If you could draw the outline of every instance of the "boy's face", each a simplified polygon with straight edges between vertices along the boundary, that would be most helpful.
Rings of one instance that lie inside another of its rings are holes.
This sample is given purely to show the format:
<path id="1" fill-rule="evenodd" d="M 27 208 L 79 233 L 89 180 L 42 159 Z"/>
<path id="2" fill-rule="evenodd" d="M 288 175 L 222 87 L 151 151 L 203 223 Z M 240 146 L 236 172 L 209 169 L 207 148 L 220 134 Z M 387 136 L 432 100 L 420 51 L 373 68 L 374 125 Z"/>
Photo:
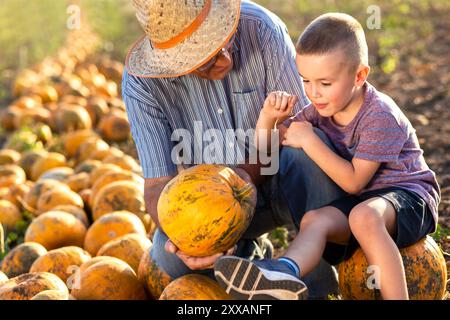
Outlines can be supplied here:
<path id="1" fill-rule="evenodd" d="M 343 50 L 336 50 L 335 52 L 323 54 L 311 55 L 297 55 L 296 60 L 297 68 L 303 79 L 305 90 L 308 97 L 320 115 L 324 117 L 331 117 L 350 109 L 355 101 L 357 89 L 363 85 L 367 77 L 369 68 L 361 66 L 355 72 L 350 72 L 350 66 L 344 54 Z"/>

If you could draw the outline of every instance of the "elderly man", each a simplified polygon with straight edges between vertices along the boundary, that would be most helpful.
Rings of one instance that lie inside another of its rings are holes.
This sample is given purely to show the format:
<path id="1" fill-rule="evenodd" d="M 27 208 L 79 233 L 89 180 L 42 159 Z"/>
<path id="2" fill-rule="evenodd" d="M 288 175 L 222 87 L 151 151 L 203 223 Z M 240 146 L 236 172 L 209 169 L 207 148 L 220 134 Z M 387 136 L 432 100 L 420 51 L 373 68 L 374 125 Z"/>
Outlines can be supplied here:
<path id="1" fill-rule="evenodd" d="M 294 111 L 299 110 L 308 103 L 295 63 L 295 49 L 284 24 L 277 16 L 251 1 L 231 0 L 134 0 L 136 15 L 146 34 L 134 44 L 127 56 L 123 82 L 123 96 L 145 179 L 145 197 L 147 210 L 158 226 L 157 203 L 161 192 L 167 182 L 177 175 L 179 164 L 186 166 L 207 162 L 203 148 L 207 141 L 202 141 L 202 130 L 214 129 L 224 137 L 231 131 L 254 129 L 260 111 L 268 93 L 279 89 L 300 96 Z M 257 204 L 252 222 L 235 250 L 231 248 L 227 253 L 256 259 L 271 255 L 270 244 L 259 237 L 279 226 L 293 224 L 297 226 L 302 214 L 311 209 L 319 207 L 339 197 L 343 193 L 303 152 L 290 148 L 282 148 L 277 160 L 280 169 L 270 175 L 262 175 L 262 164 L 248 161 L 251 148 L 239 142 L 225 147 L 235 149 L 232 153 L 236 157 L 213 157 L 216 161 L 230 166 L 245 180 L 254 184 L 257 189 Z M 155 233 L 150 255 L 158 267 L 172 278 L 195 272 L 212 275 L 212 267 L 221 254 L 208 257 L 191 257 L 178 250 L 159 228 Z M 324 261 L 318 269 L 304 280 L 310 289 L 309 298 L 326 298 L 328 293 L 337 290 L 335 274 Z M 178 145 L 176 132 L 188 133 L 192 138 L 184 141 L 182 154 L 176 158 L 173 151 Z"/>

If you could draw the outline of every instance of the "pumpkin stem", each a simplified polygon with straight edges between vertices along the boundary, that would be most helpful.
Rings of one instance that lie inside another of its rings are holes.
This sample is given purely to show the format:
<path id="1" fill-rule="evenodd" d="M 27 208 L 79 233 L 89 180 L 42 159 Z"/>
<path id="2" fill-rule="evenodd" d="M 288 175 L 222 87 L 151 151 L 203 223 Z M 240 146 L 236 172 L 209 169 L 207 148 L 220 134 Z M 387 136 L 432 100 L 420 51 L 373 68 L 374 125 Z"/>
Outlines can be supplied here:
<path id="1" fill-rule="evenodd" d="M 253 191 L 253 187 L 252 184 L 248 183 L 246 183 L 242 188 L 238 189 L 234 189 L 234 195 L 239 201 L 239 202 L 250 195 Z"/>

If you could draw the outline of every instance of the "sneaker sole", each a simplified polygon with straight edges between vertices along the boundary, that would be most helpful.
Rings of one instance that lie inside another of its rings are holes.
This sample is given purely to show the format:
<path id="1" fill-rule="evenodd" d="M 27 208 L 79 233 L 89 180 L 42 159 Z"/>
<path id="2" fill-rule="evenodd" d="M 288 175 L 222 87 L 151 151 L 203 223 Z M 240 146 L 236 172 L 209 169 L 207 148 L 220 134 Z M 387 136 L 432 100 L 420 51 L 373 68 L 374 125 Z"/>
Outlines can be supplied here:
<path id="1" fill-rule="evenodd" d="M 218 260 L 215 265 L 214 272 L 216 278 L 220 285 L 225 289 L 227 293 L 240 300 L 303 300 L 307 299 L 308 291 L 306 286 L 301 280 L 294 277 L 277 272 L 263 271 L 256 266 L 255 264 L 248 260 L 232 257 L 226 257 Z M 284 279 L 280 279 L 279 275 L 283 275 Z"/>

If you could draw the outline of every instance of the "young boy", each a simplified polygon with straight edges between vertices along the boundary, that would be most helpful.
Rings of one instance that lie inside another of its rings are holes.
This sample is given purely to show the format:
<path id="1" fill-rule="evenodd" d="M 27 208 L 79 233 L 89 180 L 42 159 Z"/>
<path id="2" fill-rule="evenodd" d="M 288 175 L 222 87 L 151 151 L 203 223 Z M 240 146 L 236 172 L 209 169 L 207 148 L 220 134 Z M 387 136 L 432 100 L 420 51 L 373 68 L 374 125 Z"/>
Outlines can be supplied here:
<path id="1" fill-rule="evenodd" d="M 370 69 L 368 65 L 368 50 L 362 26 L 352 17 L 345 14 L 332 13 L 320 16 L 309 25 L 299 39 L 297 45 L 297 68 L 303 79 L 306 92 L 311 103 L 294 117 L 288 118 L 297 98 L 283 92 L 271 93 L 265 101 L 256 129 L 256 142 L 282 120 L 286 120 L 279 126 L 281 143 L 285 147 L 300 148 L 335 182 L 349 195 L 313 211 L 292 213 L 300 216 L 299 233 L 289 247 L 284 256 L 276 260 L 250 261 L 235 257 L 222 257 L 215 264 L 215 275 L 220 284 L 230 293 L 239 298 L 250 299 L 304 299 L 307 295 L 307 288 L 299 278 L 312 270 L 322 256 L 333 265 L 351 257 L 359 244 L 367 258 L 370 265 L 378 266 L 381 292 L 383 299 L 408 299 L 408 294 L 404 268 L 398 248 L 408 247 L 435 230 L 440 192 L 435 176 L 426 164 L 413 127 L 393 100 L 378 91 L 366 81 Z M 317 135 L 318 130 L 312 128 L 317 128 L 327 135 L 335 149 L 330 149 Z"/>

